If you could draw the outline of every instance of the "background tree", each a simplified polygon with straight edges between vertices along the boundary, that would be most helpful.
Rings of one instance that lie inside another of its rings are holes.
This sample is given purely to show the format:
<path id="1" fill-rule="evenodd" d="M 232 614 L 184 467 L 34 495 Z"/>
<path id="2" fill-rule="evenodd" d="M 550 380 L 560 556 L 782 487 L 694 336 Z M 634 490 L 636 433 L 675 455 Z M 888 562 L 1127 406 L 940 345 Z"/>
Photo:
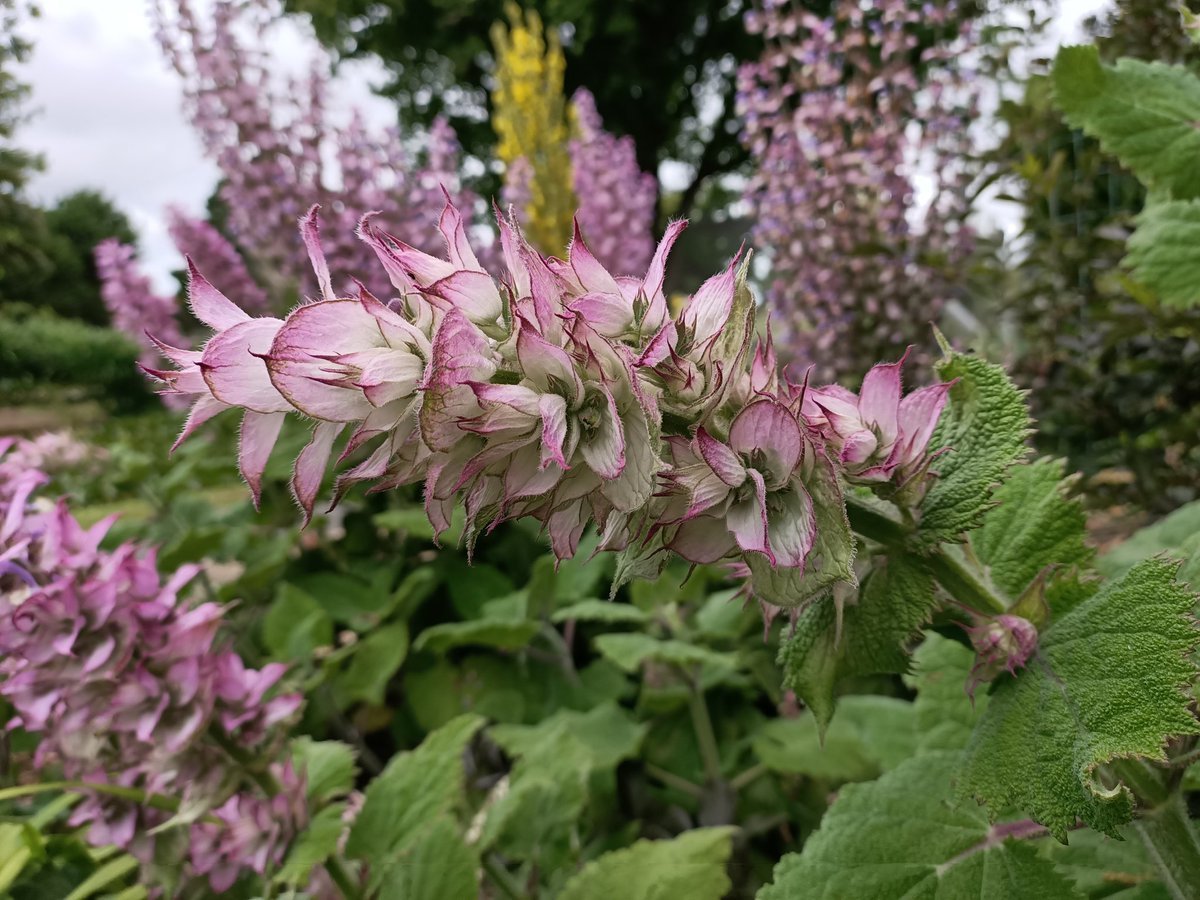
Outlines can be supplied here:
<path id="1" fill-rule="evenodd" d="M 738 142 L 733 100 L 737 62 L 757 56 L 762 42 L 743 28 L 741 18 L 746 6 L 741 0 L 682 0 L 672 3 L 649 3 L 636 0 L 537 0 L 524 5 L 561 30 L 566 61 L 565 88 L 569 96 L 580 86 L 590 89 L 608 130 L 635 138 L 640 169 L 655 173 L 663 160 L 680 160 L 690 167 L 690 179 L 677 203 L 677 213 L 688 215 L 707 179 L 737 169 L 746 157 Z M 382 91 L 398 102 L 401 121 L 427 123 L 438 115 L 448 116 L 468 154 L 488 158 L 495 139 L 489 126 L 490 107 L 485 84 L 494 66 L 488 30 L 504 16 L 504 0 L 383 0 L 344 0 L 286 0 L 287 9 L 309 14 L 320 38 L 346 59 L 375 53 L 385 61 L 392 78 Z M 498 182 L 480 186 L 486 192 L 497 193 Z"/>
<path id="2" fill-rule="evenodd" d="M 1070 128 L 1054 105 L 1049 78 L 1038 73 L 1028 80 L 1023 97 L 1001 108 L 1010 133 L 997 150 L 998 164 L 1016 177 L 1013 195 L 1021 204 L 1023 227 L 1018 265 L 1009 269 L 999 300 L 1016 326 L 1015 375 L 1032 390 L 1042 450 L 1070 456 L 1071 464 L 1092 475 L 1107 469 L 1102 478 L 1124 485 L 1119 493 L 1150 509 L 1166 510 L 1195 497 L 1200 461 L 1194 438 L 1200 423 L 1200 313 L 1163 307 L 1152 293 L 1121 270 L 1126 238 L 1145 198 L 1144 188 L 1113 158 L 1102 152 L 1097 142 Z M 1175 4 L 1166 0 L 1120 0 L 1109 13 L 1086 23 L 1105 61 L 1128 57 L 1200 67 L 1200 49 L 1187 39 Z"/>
<path id="3" fill-rule="evenodd" d="M 44 225 L 36 209 L 23 199 L 23 189 L 30 175 L 43 167 L 41 157 L 17 146 L 14 141 L 15 133 L 26 116 L 25 104 L 31 88 L 20 80 L 14 69 L 28 57 L 32 45 L 18 32 L 23 20 L 37 15 L 37 8 L 23 0 L 0 0 L 0 298 L 7 297 L 7 280 L 36 278 L 45 273 L 49 264 L 43 249 Z"/>

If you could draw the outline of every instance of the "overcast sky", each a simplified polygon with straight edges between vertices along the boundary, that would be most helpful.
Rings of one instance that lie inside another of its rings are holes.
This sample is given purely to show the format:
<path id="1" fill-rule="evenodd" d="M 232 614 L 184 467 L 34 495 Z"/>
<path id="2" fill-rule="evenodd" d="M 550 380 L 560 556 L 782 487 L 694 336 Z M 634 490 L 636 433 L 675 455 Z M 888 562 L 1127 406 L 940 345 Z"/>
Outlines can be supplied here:
<path id="1" fill-rule="evenodd" d="M 34 117 L 18 134 L 21 145 L 44 153 L 47 169 L 32 181 L 33 199 L 46 204 L 71 191 L 86 187 L 102 189 L 132 220 L 139 235 L 142 259 L 158 287 L 165 291 L 175 288 L 169 272 L 182 263 L 166 232 L 164 210 L 171 203 L 200 214 L 218 178 L 215 167 L 203 158 L 196 138 L 180 112 L 181 100 L 178 81 L 168 68 L 152 38 L 146 0 L 41 0 L 42 16 L 27 29 L 36 46 L 24 76 L 31 86 Z M 382 66 L 366 62 L 343 68 L 334 101 L 364 106 L 369 120 L 390 124 L 395 118 L 387 103 L 372 95 L 370 86 L 383 78 Z M 1055 31 L 1065 39 L 1074 36 L 1084 15 L 1102 5 L 1101 0 L 1063 0 Z M 291 24 L 271 47 L 290 66 L 307 55 L 304 29 Z"/>

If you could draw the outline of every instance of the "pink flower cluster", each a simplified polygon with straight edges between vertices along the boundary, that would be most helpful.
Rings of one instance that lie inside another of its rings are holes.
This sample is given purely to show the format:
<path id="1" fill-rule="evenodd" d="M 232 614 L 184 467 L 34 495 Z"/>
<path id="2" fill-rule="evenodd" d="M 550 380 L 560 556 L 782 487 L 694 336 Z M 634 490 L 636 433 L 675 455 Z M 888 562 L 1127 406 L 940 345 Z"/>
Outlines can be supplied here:
<path id="1" fill-rule="evenodd" d="M 280 861 L 288 840 L 305 822 L 303 780 L 289 770 L 281 772 L 291 799 L 265 797 L 239 783 L 240 773 L 215 736 L 266 757 L 278 749 L 282 723 L 293 717 L 302 699 L 296 694 L 272 694 L 284 670 L 277 663 L 258 670 L 247 669 L 238 655 L 216 643 L 223 610 L 214 603 L 191 605 L 179 596 L 198 571 L 194 565 L 182 568 L 164 581 L 156 569 L 154 550 L 127 543 L 111 551 L 100 549 L 113 518 L 85 529 L 70 515 L 64 502 L 39 512 L 30 502 L 31 494 L 46 478 L 30 468 L 14 476 L 0 498 L 0 695 L 15 711 L 10 725 L 40 735 L 34 766 L 99 786 L 73 811 L 72 824 L 89 826 L 89 840 L 98 845 L 116 844 L 148 863 L 155 853 L 153 828 L 167 822 L 169 813 L 103 789 L 105 785 L 180 799 L 180 825 L 193 821 L 215 806 L 214 824 L 195 824 L 190 871 L 208 876 L 214 889 L 223 891 L 244 868 L 261 872 Z M 266 808 L 273 828 L 260 828 Z"/>
<path id="2" fill-rule="evenodd" d="M 624 572 L 659 572 L 672 551 L 695 563 L 743 559 L 752 573 L 755 595 L 778 606 L 796 607 L 837 579 L 852 579 L 853 544 L 841 495 L 844 478 L 893 494 L 927 472 L 926 447 L 945 400 L 947 385 L 939 384 L 902 398 L 899 363 L 874 368 L 860 397 L 840 389 L 810 390 L 779 376 L 769 334 L 752 352 L 754 301 L 744 283 L 746 263 L 736 259 L 702 285 L 673 319 L 663 289 L 667 256 L 686 223 L 672 223 L 642 277 L 615 276 L 598 261 L 577 231 L 566 260 L 543 256 L 530 247 L 513 221 L 497 216 L 505 265 L 495 278 L 480 266 L 455 205 L 448 202 L 439 222 L 447 257 L 422 253 L 364 217 L 358 233 L 380 260 L 394 289 L 386 302 L 360 287 L 351 298 L 334 293 L 313 207 L 300 226 L 321 290 L 320 300 L 298 306 L 284 319 L 249 316 L 193 268 L 190 289 L 191 309 L 215 333 L 199 351 L 164 347 L 178 370 L 153 372 L 169 390 L 195 400 L 180 441 L 207 419 L 231 407 L 244 411 L 239 456 L 243 475 L 257 498 L 264 466 L 286 415 L 297 412 L 317 423 L 295 466 L 292 490 L 309 516 L 338 436 L 351 431 L 337 458 L 355 463 L 337 479 L 336 496 L 356 481 L 374 481 L 376 491 L 423 480 L 427 513 L 438 534 L 448 528 L 454 506 L 464 506 L 469 546 L 479 531 L 519 516 L 541 520 L 559 559 L 572 557 L 587 523 L 598 524 L 602 548 L 625 551 Z"/>
<path id="3" fill-rule="evenodd" d="M 657 201 L 657 182 L 654 176 L 639 170 L 633 138 L 626 136 L 619 138 L 605 131 L 592 94 L 581 87 L 572 98 L 577 136 L 570 141 L 573 187 L 579 202 L 578 219 L 580 227 L 597 259 L 607 268 L 625 273 L 642 271 L 649 263 L 654 249 L 653 232 Z"/>
<path id="4" fill-rule="evenodd" d="M 256 313 L 270 312 L 271 303 L 266 291 L 255 281 L 238 251 L 211 222 L 188 215 L 176 206 L 167 209 L 168 231 L 175 246 L 192 257 L 200 267 L 209 272 L 237 296 L 244 307 Z"/>
<path id="5" fill-rule="evenodd" d="M 356 109 L 348 122 L 338 122 L 326 106 L 331 85 L 326 58 L 314 48 L 312 65 L 304 77 L 281 78 L 267 52 L 273 22 L 282 14 L 274 0 L 214 0 L 208 22 L 199 17 L 189 0 L 157 0 L 152 9 L 159 45 L 182 81 L 186 112 L 222 175 L 221 197 L 228 209 L 228 227 L 238 246 L 253 260 L 255 271 L 273 280 L 266 286 L 275 298 L 296 291 L 311 295 L 315 286 L 308 282 L 304 258 L 290 239 L 293 224 L 302 211 L 297 196 L 320 201 L 341 234 L 351 235 L 358 217 L 375 210 L 391 228 L 418 246 L 432 230 L 435 192 L 446 186 L 464 206 L 473 203 L 471 195 L 459 188 L 457 143 L 452 129 L 443 121 L 435 124 L 428 138 L 424 164 L 420 166 L 396 128 L 372 133 Z M 367 277 L 371 252 L 351 239 L 338 246 L 333 280 L 340 290 L 350 290 L 352 276 Z M 199 262 L 201 254 L 183 246 Z"/>
<path id="6" fill-rule="evenodd" d="M 102 299 L 112 319 L 113 327 L 134 339 L 144 349 L 141 357 L 143 364 L 150 364 L 159 358 L 154 345 L 147 336 L 149 332 L 168 342 L 179 342 L 183 339 L 176 316 L 177 304 L 174 298 L 161 295 L 155 292 L 148 278 L 140 271 L 133 246 L 122 244 L 117 238 L 109 238 L 99 243 L 94 249 L 94 257 L 101 286 Z"/>
<path id="7" fill-rule="evenodd" d="M 737 107 L 744 124 L 742 138 L 757 164 L 745 192 L 754 217 L 756 241 L 772 249 L 769 301 L 778 315 L 788 347 L 797 358 L 817 362 L 820 375 L 833 379 L 860 370 L 880 355 L 922 337 L 952 294 L 956 270 L 973 248 L 972 236 L 967 226 L 970 139 L 967 128 L 975 114 L 977 95 L 965 57 L 975 42 L 974 31 L 955 1 L 884 0 L 867 5 L 837 0 L 825 19 L 782 0 L 768 0 L 745 16 L 748 31 L 762 36 L 767 47 L 759 60 L 744 64 L 738 75 Z M 932 197 L 922 206 L 917 195 L 923 169 Z"/>

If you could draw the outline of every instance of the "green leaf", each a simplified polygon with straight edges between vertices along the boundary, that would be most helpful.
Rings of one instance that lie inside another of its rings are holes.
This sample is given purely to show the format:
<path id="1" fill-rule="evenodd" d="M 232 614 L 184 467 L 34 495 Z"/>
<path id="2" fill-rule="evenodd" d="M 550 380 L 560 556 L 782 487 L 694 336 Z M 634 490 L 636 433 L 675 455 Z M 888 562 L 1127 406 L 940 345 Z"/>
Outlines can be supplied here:
<path id="1" fill-rule="evenodd" d="M 321 646 L 330 646 L 333 642 L 333 622 L 315 598 L 293 585 L 285 583 L 279 586 L 275 599 L 263 619 L 262 631 L 263 643 L 274 658 L 286 660 L 310 659 L 314 649 Z"/>
<path id="2" fill-rule="evenodd" d="M 866 579 L 857 603 L 844 606 L 839 637 L 836 602 L 830 598 L 813 604 L 801 613 L 792 637 L 780 647 L 779 661 L 784 670 L 784 684 L 805 701 L 814 714 L 821 729 L 825 729 L 833 715 L 835 688 L 839 682 L 852 676 L 905 671 L 909 663 L 905 647 L 914 634 L 928 618 L 935 604 L 933 580 L 915 558 L 898 557 L 885 559 Z"/>
<path id="3" fill-rule="evenodd" d="M 425 650 L 435 653 L 442 654 L 457 647 L 475 645 L 507 650 L 519 649 L 527 645 L 537 633 L 540 627 L 537 621 L 525 619 L 520 620 L 485 618 L 464 622 L 446 623 L 425 629 L 414 642 L 414 650 Z"/>
<path id="4" fill-rule="evenodd" d="M 464 714 L 427 736 L 418 748 L 395 756 L 367 788 L 363 807 L 352 827 L 346 847 L 347 856 L 369 860 L 374 869 L 413 843 L 437 816 L 449 813 L 462 799 L 464 778 L 462 757 L 468 743 L 486 721 L 480 716 Z"/>
<path id="5" fill-rule="evenodd" d="M 1015 601 L 1046 566 L 1086 564 L 1093 554 L 1086 545 L 1086 516 L 1079 502 L 1065 496 L 1070 482 L 1063 477 L 1064 462 L 1054 459 L 1040 459 L 1030 463 L 1011 467 L 1007 478 L 994 494 L 996 506 L 987 512 L 982 527 L 971 535 L 971 543 L 979 559 L 986 566 L 991 583 L 1003 592 L 1010 601 Z"/>
<path id="6" fill-rule="evenodd" d="M 524 757 L 535 754 L 542 748 L 554 748 L 563 735 L 573 736 L 582 742 L 591 768 L 613 768 L 621 761 L 636 754 L 648 726 L 633 719 L 625 710 L 613 703 L 605 703 L 586 712 L 562 710 L 534 725 L 498 725 L 489 730 L 489 736 L 511 756 Z"/>
<path id="7" fill-rule="evenodd" d="M 409 642 L 408 625 L 403 622 L 395 622 L 374 630 L 359 642 L 345 671 L 338 674 L 333 683 L 338 694 L 344 705 L 354 702 L 362 702 L 374 705 L 382 705 L 388 684 L 407 657 Z"/>
<path id="8" fill-rule="evenodd" d="M 333 798 L 348 793 L 353 789 L 357 770 L 356 755 L 349 745 L 336 741 L 316 741 L 306 735 L 293 739 L 291 746 L 292 759 L 298 771 L 304 773 L 306 780 L 306 795 L 310 804 L 318 806 Z"/>
<path id="9" fill-rule="evenodd" d="M 1137 531 L 1125 541 L 1098 559 L 1097 567 L 1106 576 L 1115 577 L 1124 573 L 1138 562 L 1161 553 L 1185 561 L 1179 576 L 1179 580 L 1194 584 L 1200 581 L 1200 501 L 1194 501 L 1179 508 L 1158 522 Z"/>
<path id="10" fill-rule="evenodd" d="M 321 809 L 311 820 L 303 832 L 293 841 L 283 865 L 275 876 L 275 883 L 302 887 L 308 883 L 313 868 L 322 864 L 336 852 L 339 839 L 345 827 L 342 817 L 345 807 L 345 803 L 335 803 Z"/>
<path id="11" fill-rule="evenodd" d="M 101 866 L 66 896 L 63 900 L 86 900 L 102 891 L 110 889 L 127 875 L 137 870 L 139 866 L 138 860 L 122 853 Z"/>
<path id="12" fill-rule="evenodd" d="M 693 666 L 710 666 L 716 669 L 729 671 L 737 667 L 735 655 L 715 651 L 696 645 L 676 640 L 659 640 L 643 633 L 612 633 L 598 636 L 594 642 L 596 649 L 604 656 L 626 672 L 636 673 L 647 660 L 676 665 L 685 668 Z"/>
<path id="13" fill-rule="evenodd" d="M 1127 242 L 1128 253 L 1123 263 L 1131 268 L 1136 279 L 1154 292 L 1164 305 L 1179 308 L 1189 308 L 1200 304 L 1200 199 L 1149 203 L 1136 219 L 1137 227 Z"/>
<path id="14" fill-rule="evenodd" d="M 479 888 L 475 874 L 479 864 L 476 854 L 467 846 L 459 829 L 447 818 L 443 816 L 430 823 L 419 838 L 389 863 L 385 871 L 374 881 L 380 885 L 379 897 L 408 900 L 478 900 Z"/>
<path id="15" fill-rule="evenodd" d="M 486 602 L 512 594 L 517 589 L 512 581 L 495 567 L 485 564 L 468 566 L 463 564 L 459 556 L 447 554 L 444 558 L 443 573 L 454 609 L 464 619 L 477 618 Z"/>
<path id="16" fill-rule="evenodd" d="M 1084 828 L 1071 833 L 1069 845 L 1045 841 L 1039 849 L 1043 856 L 1052 861 L 1060 872 L 1070 878 L 1081 892 L 1090 897 L 1102 897 L 1106 900 L 1169 900 L 1169 892 L 1158 880 L 1158 874 L 1139 837 L 1128 828 L 1123 830 L 1121 841 Z M 1124 885 L 1126 890 L 1115 889 Z"/>
<path id="17" fill-rule="evenodd" d="M 566 883 L 558 900 L 610 900 L 616 896 L 626 900 L 672 900 L 677 897 L 692 900 L 720 900 L 732 886 L 725 869 L 732 847 L 733 828 L 703 828 L 688 831 L 673 840 L 655 841 L 641 840 L 627 848 L 607 853 L 586 865 Z"/>
<path id="18" fill-rule="evenodd" d="M 318 571 L 294 578 L 296 586 L 313 597 L 334 621 L 359 626 L 359 630 L 364 630 L 374 624 L 391 603 L 391 592 L 378 582 L 373 583 L 361 578 L 333 571 Z"/>
<path id="19" fill-rule="evenodd" d="M 1053 77 L 1056 99 L 1071 125 L 1098 139 L 1104 151 L 1118 157 L 1149 189 L 1170 191 L 1176 200 L 1200 197 L 1200 130 L 1195 126 L 1200 119 L 1200 80 L 1184 67 L 1121 58 L 1114 66 L 1102 65 L 1096 46 L 1079 46 L 1060 49 L 1054 65 Z"/>
<path id="20" fill-rule="evenodd" d="M 558 623 L 572 620 L 618 624 L 626 623 L 639 624 L 648 620 L 648 615 L 640 609 L 629 604 L 619 602 L 591 599 L 580 601 L 559 609 L 551 616 L 551 622 Z"/>
<path id="21" fill-rule="evenodd" d="M 974 652 L 956 641 L 930 633 L 913 654 L 913 672 L 905 678 L 906 683 L 918 692 L 914 704 L 915 726 L 918 737 L 916 751 L 920 753 L 943 750 L 961 750 L 966 746 L 979 719 L 987 707 L 988 695 L 982 692 L 977 693 L 973 702 L 967 695 L 965 686 L 974 662 Z"/>
<path id="22" fill-rule="evenodd" d="M 1012 464 L 1026 454 L 1025 441 L 1030 431 L 1030 420 L 1024 397 L 1001 368 L 972 355 L 951 352 L 936 368 L 943 381 L 957 380 L 949 393 L 949 402 L 940 419 L 929 446 L 933 449 L 951 448 L 932 464 L 938 476 L 922 503 L 917 538 L 927 546 L 962 540 L 963 534 L 979 526 L 991 504 L 991 494 Z"/>
<path id="23" fill-rule="evenodd" d="M 1062 841 L 1077 818 L 1099 831 L 1114 835 L 1133 814 L 1133 796 L 1124 785 L 1110 788 L 1101 783 L 1096 768 L 1124 756 L 1164 760 L 1163 744 L 1170 736 L 1200 733 L 1185 694 L 1197 672 L 1187 658 L 1200 636 L 1190 613 L 1196 598 L 1175 581 L 1176 566 L 1161 560 L 1144 561 L 1057 620 L 1041 635 L 1037 651 L 1017 677 L 996 684 L 968 748 L 960 787 L 998 812 L 1015 807 L 1046 825 Z"/>
<path id="24" fill-rule="evenodd" d="M 771 719 L 762 725 L 754 735 L 752 744 L 755 754 L 762 763 L 774 771 L 802 775 L 833 781 L 862 781 L 874 778 L 912 755 L 917 739 L 913 704 L 893 698 L 878 696 L 846 696 L 839 701 L 838 714 L 828 727 L 822 744 L 816 719 L 810 712 L 794 718 Z"/>
<path id="25" fill-rule="evenodd" d="M 808 838 L 802 853 L 785 856 L 775 868 L 773 882 L 758 893 L 757 900 L 850 900 L 964 900 L 1012 900 L 1017 897 L 1074 900 L 1082 895 L 1025 841 L 1004 838 L 1008 832 L 1025 833 L 1018 824 L 997 830 L 975 804 L 953 805 L 951 775 L 959 759 L 958 753 L 936 752 L 911 759 L 874 782 L 843 786 L 816 833 Z"/>
<path id="26" fill-rule="evenodd" d="M 557 588 L 558 600 L 568 602 L 597 597 L 602 587 L 611 576 L 614 560 L 612 553 L 595 553 L 598 543 L 598 536 L 594 529 L 589 529 L 580 542 L 574 557 L 561 562 L 558 569 Z"/>

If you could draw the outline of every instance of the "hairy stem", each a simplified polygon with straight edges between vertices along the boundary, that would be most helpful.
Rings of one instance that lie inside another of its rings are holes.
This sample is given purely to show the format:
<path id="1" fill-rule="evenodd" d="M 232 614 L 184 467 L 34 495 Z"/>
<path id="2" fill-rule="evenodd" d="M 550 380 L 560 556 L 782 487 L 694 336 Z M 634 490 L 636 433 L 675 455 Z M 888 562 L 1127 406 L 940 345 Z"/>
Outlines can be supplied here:
<path id="1" fill-rule="evenodd" d="M 324 866 L 331 879 L 346 900 L 359 900 L 362 896 L 356 881 L 350 874 L 341 858 L 335 855 L 325 861 Z"/>
<path id="2" fill-rule="evenodd" d="M 515 882 L 510 874 L 500 861 L 495 854 L 483 854 L 481 859 L 482 867 L 492 881 L 501 891 L 504 895 L 512 900 L 523 900 L 524 894 L 519 885 Z"/>
<path id="3" fill-rule="evenodd" d="M 922 556 L 928 570 L 949 594 L 958 602 L 982 612 L 997 614 L 1005 613 L 1009 605 L 991 590 L 971 570 L 942 547 Z M 846 503 L 848 516 L 853 530 L 861 536 L 893 549 L 907 549 L 909 531 L 903 524 L 852 497 L 848 497 Z"/>
<path id="4" fill-rule="evenodd" d="M 711 784 L 718 782 L 721 778 L 720 756 L 717 742 L 703 691 L 697 680 L 692 686 L 689 697 L 689 706 L 693 725 L 704 767 L 706 780 Z"/>
<path id="5" fill-rule="evenodd" d="M 1195 891 L 1200 882 L 1200 841 L 1185 808 L 1181 795 L 1176 793 L 1164 804 L 1148 811 L 1134 822 L 1133 826 L 1155 864 L 1164 885 L 1174 900 L 1188 900 L 1195 897 Z"/>
<path id="6" fill-rule="evenodd" d="M 768 771 L 767 767 L 760 763 L 747 769 L 735 776 L 730 781 L 730 786 L 736 791 L 740 791 L 752 783 Z"/>
<path id="7" fill-rule="evenodd" d="M 700 798 L 705 794 L 702 787 L 685 778 L 651 763 L 646 763 L 645 768 L 647 773 L 667 786 L 693 797 Z"/>
<path id="8" fill-rule="evenodd" d="M 14 786 L 0 790 L 0 802 L 43 793 L 62 791 L 90 791 L 115 797 L 145 806 L 168 812 L 178 812 L 181 803 L 178 799 L 158 794 L 148 793 L 140 789 L 112 784 L 82 781 L 54 781 Z"/>
<path id="9" fill-rule="evenodd" d="M 1190 900 L 1195 897 L 1196 886 L 1200 884 L 1200 839 L 1189 817 L 1183 800 L 1170 771 L 1141 759 L 1127 759 L 1114 762 L 1110 768 L 1137 796 L 1140 813 L 1131 825 L 1142 841 L 1164 885 L 1174 900 Z"/>

